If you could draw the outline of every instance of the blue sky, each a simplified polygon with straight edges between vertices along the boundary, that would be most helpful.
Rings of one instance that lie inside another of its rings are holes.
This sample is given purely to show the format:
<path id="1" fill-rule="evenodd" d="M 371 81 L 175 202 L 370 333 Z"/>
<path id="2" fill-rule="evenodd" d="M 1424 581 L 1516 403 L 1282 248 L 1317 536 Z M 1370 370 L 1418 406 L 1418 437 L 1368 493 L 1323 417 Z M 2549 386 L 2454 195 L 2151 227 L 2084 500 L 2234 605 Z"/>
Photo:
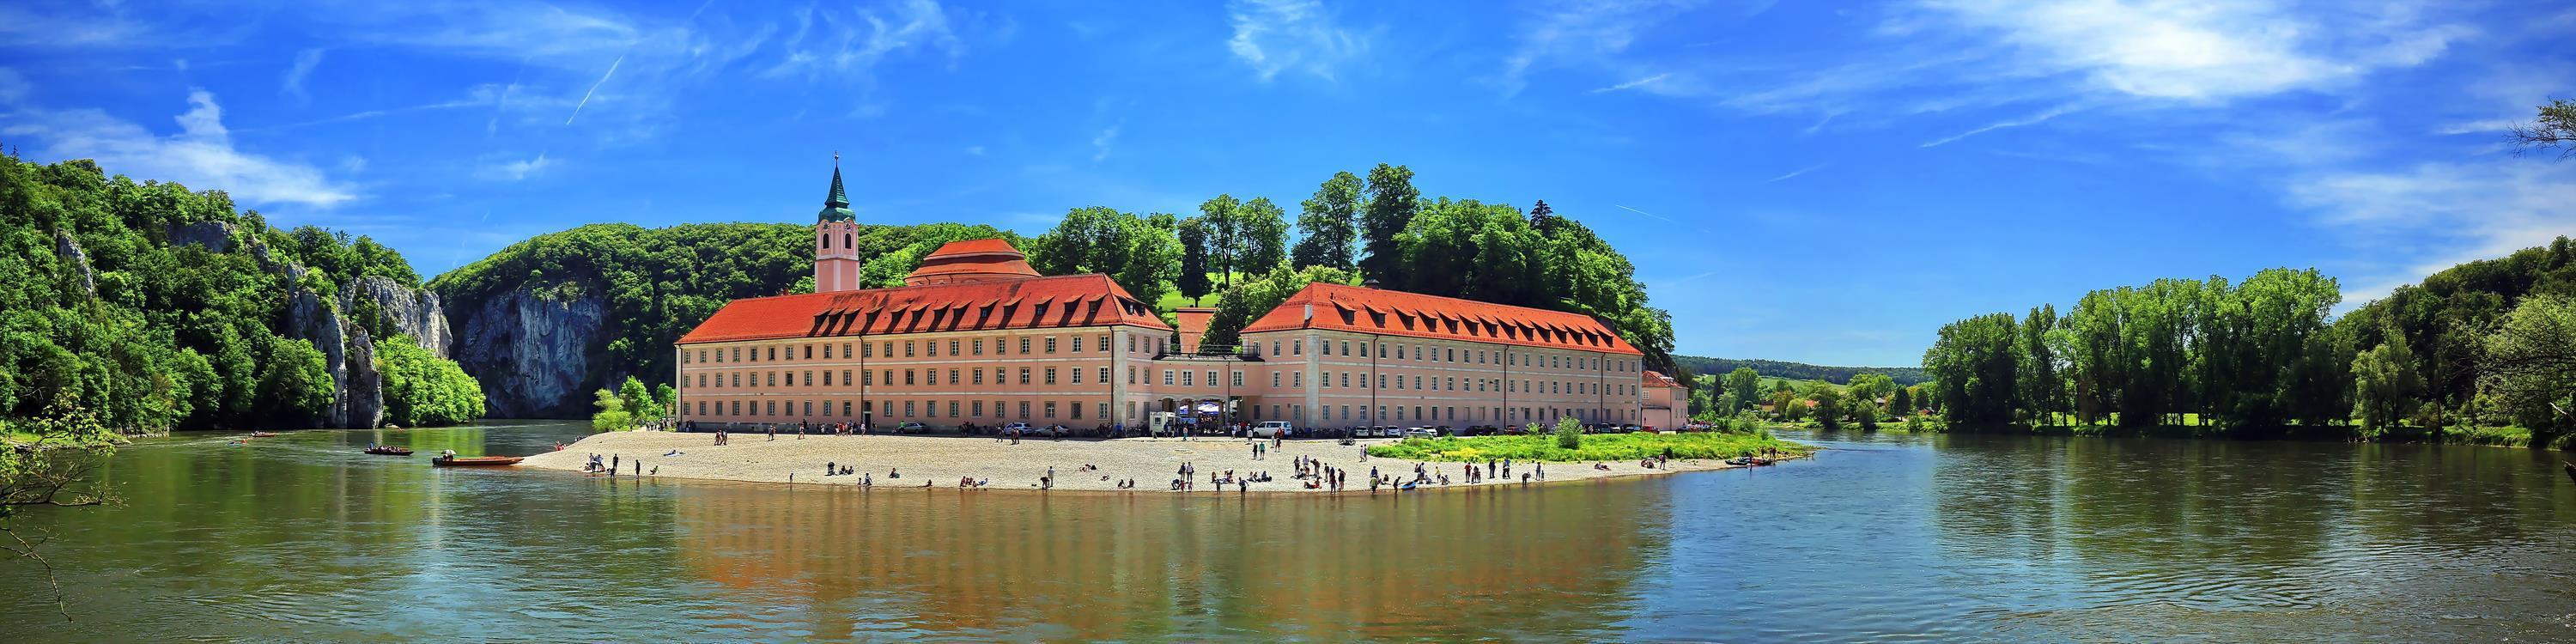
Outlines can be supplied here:
<path id="1" fill-rule="evenodd" d="M 1259 1 L 975 4 L 909 0 L 774 5 L 718 0 L 664 4 L 369 2 L 63 3 L 0 4 L 0 139 L 33 159 L 97 158 L 112 171 L 221 189 L 280 224 L 320 224 L 376 237 L 435 274 L 532 235 L 594 222 L 812 221 L 837 150 L 864 222 L 980 221 L 1035 234 L 1078 205 L 1185 213 L 1218 192 L 1296 204 L 1334 171 L 1407 163 L 1424 193 L 1522 205 L 1541 199 L 1596 228 L 1637 262 L 1655 303 L 1674 312 L 1681 353 L 1866 365 L 1913 365 L 1941 322 L 2164 277 L 2242 276 L 2268 266 L 2316 267 L 2343 281 L 2348 306 L 2460 260 L 2494 256 L 2576 230 L 2576 163 L 2512 154 L 2500 130 L 2551 97 L 2576 99 L 2576 7 L 2554 2 L 1954 0 L 1830 3 L 1623 0 L 1489 3 Z"/>

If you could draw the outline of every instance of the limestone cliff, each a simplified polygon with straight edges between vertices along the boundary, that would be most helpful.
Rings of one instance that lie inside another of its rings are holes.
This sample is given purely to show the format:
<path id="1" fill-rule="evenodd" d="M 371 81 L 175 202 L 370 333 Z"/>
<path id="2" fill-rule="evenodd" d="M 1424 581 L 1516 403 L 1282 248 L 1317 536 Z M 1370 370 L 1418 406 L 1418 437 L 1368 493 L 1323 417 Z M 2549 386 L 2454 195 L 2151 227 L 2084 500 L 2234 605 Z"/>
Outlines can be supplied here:
<path id="1" fill-rule="evenodd" d="M 627 373 L 602 368 L 593 362 L 610 340 L 607 303 L 594 289 L 551 289 L 544 295 L 525 285 L 452 312 L 457 335 L 451 358 L 484 385 L 488 415 L 495 417 L 536 418 L 578 418 L 588 415 L 589 391 L 624 378 Z M 565 291 L 577 291 L 580 295 L 563 296 Z"/>

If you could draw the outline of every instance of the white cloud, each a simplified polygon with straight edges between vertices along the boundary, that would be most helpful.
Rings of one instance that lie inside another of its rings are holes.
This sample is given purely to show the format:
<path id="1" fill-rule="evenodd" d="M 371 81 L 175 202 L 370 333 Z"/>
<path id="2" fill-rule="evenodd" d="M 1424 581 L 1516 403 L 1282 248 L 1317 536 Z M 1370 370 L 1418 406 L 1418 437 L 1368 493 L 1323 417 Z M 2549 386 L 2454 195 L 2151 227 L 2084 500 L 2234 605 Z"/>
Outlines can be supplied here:
<path id="1" fill-rule="evenodd" d="M 281 94 L 300 104 L 309 100 L 304 84 L 307 78 L 321 60 L 324 53 L 322 49 L 310 48 L 299 52 L 284 77 L 281 89 Z"/>
<path id="2" fill-rule="evenodd" d="M 1327 81 L 1336 80 L 1335 68 L 1366 53 L 1368 42 L 1362 35 L 1337 25 L 1329 11 L 1317 0 L 1234 0 L 1227 5 L 1234 33 L 1227 46 L 1236 57 L 1252 67 L 1261 81 L 1270 81 L 1283 71 L 1293 70 L 1305 72 Z"/>
<path id="3" fill-rule="evenodd" d="M 1645 86 L 1665 79 L 1671 76 L 1670 72 L 1666 72 L 1613 85 L 1594 89 L 1589 92 L 1595 94 L 1622 91 Z"/>
<path id="4" fill-rule="evenodd" d="M 551 159 L 542 152 L 534 158 L 501 162 L 484 166 L 477 173 L 481 178 L 499 181 L 517 181 L 527 179 L 561 163 Z"/>
<path id="5" fill-rule="evenodd" d="M 1569 62 L 1586 62 L 1615 68 L 1624 66 L 1609 61 L 1628 49 L 1643 32 L 1698 4 L 1697 0 L 1574 0 L 1538 8 L 1526 21 L 1513 55 L 1507 56 L 1501 82 L 1507 96 L 1516 94 L 1526 85 L 1528 73 L 1548 65 Z M 1634 78 L 1634 72 L 1622 76 Z"/>
<path id="6" fill-rule="evenodd" d="M 848 17 L 810 9 L 797 14 L 797 27 L 784 42 L 785 58 L 762 74 L 771 77 L 805 76 L 814 78 L 826 72 L 868 72 L 891 55 L 916 50 L 935 50 L 953 57 L 963 54 L 964 46 L 952 29 L 948 14 L 933 0 L 908 0 L 895 4 L 888 14 L 862 10 Z"/>
<path id="7" fill-rule="evenodd" d="M 32 92 L 32 86 L 22 75 L 14 69 L 6 67 L 0 67 L 0 105 L 14 104 L 26 98 Z"/>
<path id="8" fill-rule="evenodd" d="M 1776 183 L 1797 177 L 1818 170 L 1822 169 L 1830 165 L 1829 163 L 1822 163 L 1798 169 L 1770 179 L 1766 180 L 1765 183 Z"/>
<path id="9" fill-rule="evenodd" d="M 1095 153 L 1092 159 L 1095 163 L 1105 160 L 1111 153 L 1112 145 L 1124 124 L 1111 126 L 1094 137 L 1091 142 L 1095 149 Z"/>
<path id="10" fill-rule="evenodd" d="M 2346 288 L 2346 304 L 2353 305 L 2386 295 L 2397 286 L 2465 261 L 2497 258 L 2523 248 L 2544 245 L 2557 236 L 2576 233 L 2576 211 L 2565 206 L 2576 201 L 2576 166 L 2505 157 L 2479 163 L 2429 163 L 2395 171 L 2326 173 L 2294 183 L 2290 189 L 2290 203 L 2319 211 L 2323 224 L 2349 237 L 2363 257 L 2382 258 L 2356 288 Z"/>
<path id="11" fill-rule="evenodd" d="M 2078 73 L 2098 88 L 2138 97 L 2207 101 L 2334 87 L 2381 68 L 2414 66 L 2442 53 L 2452 41 L 2469 35 L 2464 27 L 2420 23 L 2415 6 L 2395 1 L 2367 7 L 2343 3 L 2302 4 L 2282 1 L 2210 2 L 2199 0 L 1928 0 L 1921 6 L 1968 30 L 1993 34 L 2017 49 L 2013 62 L 2034 73 Z"/>
<path id="12" fill-rule="evenodd" d="M 191 90 L 187 99 L 191 109 L 175 117 L 181 131 L 168 136 L 157 135 L 143 127 L 92 109 L 63 111 L 21 110 L 15 113 L 13 123 L 0 131 L 11 137 L 30 137 L 44 142 L 36 156 L 55 159 L 92 158 L 112 172 L 178 182 L 199 190 L 219 189 L 248 204 L 298 204 L 325 208 L 360 198 L 355 187 L 328 179 L 314 166 L 267 157 L 237 149 L 221 120 L 222 110 L 214 96 L 203 90 Z"/>
<path id="13" fill-rule="evenodd" d="M 1976 128 L 1962 133 L 1923 143 L 1918 147 L 1929 148 L 1940 146 L 1973 136 L 2000 129 L 2038 124 L 2073 111 L 2074 106 L 2060 106 L 2027 117 L 2002 121 Z"/>

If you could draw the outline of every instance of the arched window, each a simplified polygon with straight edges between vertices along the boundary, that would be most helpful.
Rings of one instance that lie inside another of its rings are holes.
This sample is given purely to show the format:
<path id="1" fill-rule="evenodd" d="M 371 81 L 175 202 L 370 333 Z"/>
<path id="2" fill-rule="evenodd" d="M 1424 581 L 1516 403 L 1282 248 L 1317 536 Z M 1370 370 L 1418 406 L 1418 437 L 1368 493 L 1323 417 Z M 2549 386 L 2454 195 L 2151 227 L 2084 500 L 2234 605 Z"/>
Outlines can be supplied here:
<path id="1" fill-rule="evenodd" d="M 827 250 L 831 248 L 829 234 L 822 235 L 821 246 Z"/>

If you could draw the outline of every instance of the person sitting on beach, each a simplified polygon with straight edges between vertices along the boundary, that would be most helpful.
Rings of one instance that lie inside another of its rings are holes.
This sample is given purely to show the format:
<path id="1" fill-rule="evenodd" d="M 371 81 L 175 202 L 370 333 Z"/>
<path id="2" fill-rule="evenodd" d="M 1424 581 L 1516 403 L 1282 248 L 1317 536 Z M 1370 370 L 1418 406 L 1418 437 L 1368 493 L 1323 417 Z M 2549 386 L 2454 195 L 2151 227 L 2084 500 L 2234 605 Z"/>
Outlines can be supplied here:
<path id="1" fill-rule="evenodd" d="M 834 476 L 838 474 L 839 470 L 838 463 L 827 461 L 827 464 L 825 476 Z"/>
<path id="2" fill-rule="evenodd" d="M 667 457 L 671 456 L 678 456 L 684 453 L 674 448 L 662 455 Z"/>
<path id="3" fill-rule="evenodd" d="M 899 470 L 894 468 L 890 468 L 889 478 L 900 478 Z"/>

